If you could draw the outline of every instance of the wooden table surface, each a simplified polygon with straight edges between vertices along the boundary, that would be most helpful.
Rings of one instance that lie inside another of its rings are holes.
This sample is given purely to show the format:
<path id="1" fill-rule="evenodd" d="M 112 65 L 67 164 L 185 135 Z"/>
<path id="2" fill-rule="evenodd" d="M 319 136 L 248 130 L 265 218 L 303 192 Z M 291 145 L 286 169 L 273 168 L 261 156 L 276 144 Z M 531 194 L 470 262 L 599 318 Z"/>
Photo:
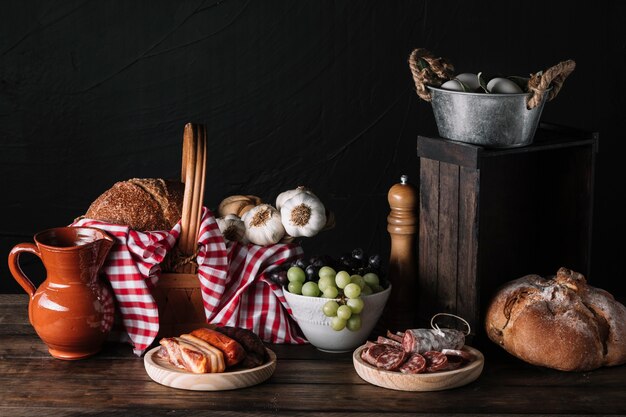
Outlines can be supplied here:
<path id="1" fill-rule="evenodd" d="M 584 373 L 567 373 L 531 366 L 514 358 L 496 346 L 486 346 L 481 350 L 485 355 L 485 369 L 477 380 L 463 387 L 440 392 L 403 392 L 377 387 L 362 380 L 355 372 L 350 353 L 340 354 L 322 353 L 311 346 L 269 345 L 278 355 L 277 367 L 272 377 L 259 385 L 232 391 L 208 392 L 187 391 L 165 387 L 151 380 L 144 369 L 143 359 L 133 355 L 130 345 L 108 342 L 98 356 L 78 361 L 63 361 L 52 358 L 28 322 L 27 295 L 0 295 L 0 416 L 118 415 L 123 416 L 198 415 L 249 416 L 253 415 L 338 416 L 376 416 L 386 414 L 397 416 L 438 415 L 626 415 L 626 366 L 606 368 Z"/>

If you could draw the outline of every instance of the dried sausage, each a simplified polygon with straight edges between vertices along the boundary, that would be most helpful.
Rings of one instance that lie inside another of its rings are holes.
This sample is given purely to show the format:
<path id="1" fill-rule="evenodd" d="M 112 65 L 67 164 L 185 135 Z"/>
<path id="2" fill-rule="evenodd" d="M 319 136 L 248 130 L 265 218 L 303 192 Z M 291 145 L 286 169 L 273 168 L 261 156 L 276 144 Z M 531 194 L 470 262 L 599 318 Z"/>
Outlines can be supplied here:
<path id="1" fill-rule="evenodd" d="M 232 338 L 218 331 L 207 328 L 198 328 L 190 333 L 191 335 L 203 340 L 218 349 L 223 353 L 227 368 L 237 365 L 246 357 L 246 352 L 241 344 Z"/>
<path id="2" fill-rule="evenodd" d="M 402 341 L 402 345 L 405 351 L 412 353 L 423 353 L 429 351 L 440 351 L 443 349 L 461 349 L 465 343 L 465 333 L 455 329 L 443 328 L 445 329 L 410 329 L 405 332 Z"/>
<path id="3" fill-rule="evenodd" d="M 245 368 L 251 368 L 259 366 L 265 362 L 267 358 L 267 352 L 263 343 L 259 336 L 250 330 L 243 328 L 228 326 L 224 326 L 222 327 L 217 327 L 216 330 L 228 336 L 241 344 L 246 352 L 246 356 L 241 363 Z"/>

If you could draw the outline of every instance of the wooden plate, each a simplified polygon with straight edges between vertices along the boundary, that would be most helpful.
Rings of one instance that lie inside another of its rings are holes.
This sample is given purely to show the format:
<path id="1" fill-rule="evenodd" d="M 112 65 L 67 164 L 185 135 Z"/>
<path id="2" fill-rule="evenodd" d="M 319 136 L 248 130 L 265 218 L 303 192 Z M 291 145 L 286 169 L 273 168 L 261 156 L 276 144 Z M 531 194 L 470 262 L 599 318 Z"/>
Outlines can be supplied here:
<path id="1" fill-rule="evenodd" d="M 482 372 L 484 364 L 484 357 L 481 352 L 467 345 L 463 347 L 463 350 L 470 352 L 475 358 L 472 362 L 461 368 L 452 371 L 431 373 L 413 374 L 407 374 L 379 369 L 365 362 L 361 358 L 361 353 L 366 345 L 362 345 L 353 352 L 353 362 L 356 372 L 361 378 L 370 383 L 385 388 L 406 391 L 436 391 L 449 389 L 459 387 L 467 384 L 477 379 Z"/>
<path id="2" fill-rule="evenodd" d="M 177 368 L 161 358 L 156 354 L 160 347 L 159 345 L 146 353 L 144 357 L 144 365 L 147 372 L 151 379 L 158 383 L 166 386 L 180 389 L 200 391 L 214 391 L 229 390 L 247 387 L 258 384 L 268 379 L 274 372 L 276 365 L 276 356 L 274 352 L 266 348 L 269 358 L 268 362 L 256 368 L 219 373 L 194 374 Z"/>

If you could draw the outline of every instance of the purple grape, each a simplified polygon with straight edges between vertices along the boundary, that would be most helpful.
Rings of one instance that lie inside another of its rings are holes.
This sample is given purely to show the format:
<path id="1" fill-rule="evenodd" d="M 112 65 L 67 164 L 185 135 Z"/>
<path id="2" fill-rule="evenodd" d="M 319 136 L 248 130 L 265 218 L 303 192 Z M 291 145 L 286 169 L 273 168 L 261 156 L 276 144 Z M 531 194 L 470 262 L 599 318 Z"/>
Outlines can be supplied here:
<path id="1" fill-rule="evenodd" d="M 380 269 L 381 259 L 379 254 L 374 254 L 369 257 L 368 262 L 369 266 L 375 269 Z"/>
<path id="2" fill-rule="evenodd" d="M 345 264 L 348 260 L 352 260 L 352 257 L 350 253 L 345 253 L 340 256 L 339 261 L 340 264 Z"/>
<path id="3" fill-rule="evenodd" d="M 297 266 L 303 269 L 303 270 L 307 270 L 306 269 L 309 264 L 302 258 L 299 258 L 294 262 L 294 266 Z"/>
<path id="4" fill-rule="evenodd" d="M 276 278 L 275 282 L 276 282 L 283 287 L 288 285 L 289 281 L 288 280 L 287 274 L 287 270 L 281 270 L 276 273 Z"/>
<path id="5" fill-rule="evenodd" d="M 319 271 L 321 267 L 316 266 L 311 264 L 306 267 L 305 272 L 307 281 L 318 281 L 319 279 Z"/>
<path id="6" fill-rule="evenodd" d="M 342 269 L 351 272 L 355 269 L 359 267 L 356 260 L 352 258 L 347 258 L 340 262 L 340 266 L 339 269 Z"/>
<path id="7" fill-rule="evenodd" d="M 366 256 L 364 250 L 361 248 L 354 248 L 351 254 L 352 258 L 357 260 L 358 261 L 364 261 Z"/>
<path id="8" fill-rule="evenodd" d="M 312 256 L 309 260 L 309 264 L 320 268 L 326 264 L 325 261 L 324 256 L 316 255 L 317 256 Z"/>

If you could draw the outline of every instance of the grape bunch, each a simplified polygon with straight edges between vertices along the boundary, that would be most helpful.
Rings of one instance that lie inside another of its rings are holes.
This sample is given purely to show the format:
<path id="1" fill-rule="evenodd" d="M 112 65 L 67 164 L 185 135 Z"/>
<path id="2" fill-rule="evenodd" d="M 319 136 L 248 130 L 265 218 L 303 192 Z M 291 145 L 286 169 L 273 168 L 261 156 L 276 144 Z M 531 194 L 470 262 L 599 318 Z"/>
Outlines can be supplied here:
<path id="1" fill-rule="evenodd" d="M 379 254 L 368 255 L 362 248 L 355 248 L 351 252 L 342 254 L 338 259 L 328 255 L 314 255 L 307 259 L 300 258 L 290 263 L 284 264 L 277 268 L 273 269 L 270 275 L 270 279 L 281 286 L 286 287 L 289 282 L 287 278 L 287 270 L 292 266 L 297 266 L 305 271 L 305 281 L 319 281 L 319 270 L 324 266 L 329 266 L 336 271 L 346 271 L 352 275 L 356 274 L 363 276 L 369 272 L 377 274 L 380 278 L 382 288 L 386 288 L 381 258 Z"/>
<path id="2" fill-rule="evenodd" d="M 376 254 L 368 257 L 362 249 L 356 248 L 350 254 L 343 255 L 337 260 L 327 256 L 315 256 L 310 258 L 308 262 L 301 258 L 272 272 L 270 278 L 291 293 L 307 296 L 328 298 L 321 311 L 331 319 L 331 328 L 337 331 L 346 328 L 354 332 L 361 328 L 361 320 L 360 315 L 364 307 L 364 302 L 362 297 L 385 290 L 385 284 L 381 278 L 380 256 Z"/>

